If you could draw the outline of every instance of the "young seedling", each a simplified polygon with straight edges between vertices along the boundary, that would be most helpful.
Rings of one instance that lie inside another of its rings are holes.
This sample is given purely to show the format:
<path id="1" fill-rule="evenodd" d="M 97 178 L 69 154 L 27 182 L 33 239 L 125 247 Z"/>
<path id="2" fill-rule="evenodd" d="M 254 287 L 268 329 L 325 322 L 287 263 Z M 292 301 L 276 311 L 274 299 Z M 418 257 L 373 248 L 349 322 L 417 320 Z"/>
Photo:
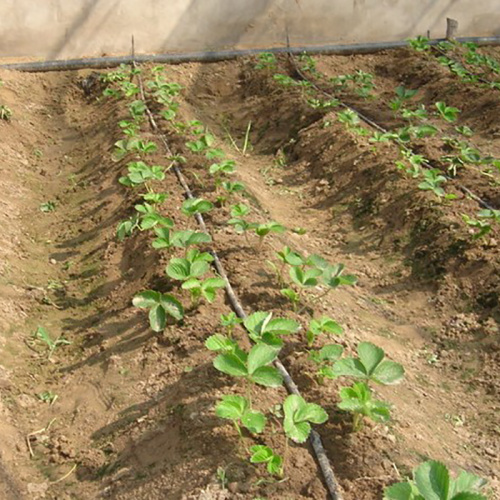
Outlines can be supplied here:
<path id="1" fill-rule="evenodd" d="M 126 220 L 119 223 L 117 227 L 116 234 L 119 241 L 123 241 L 127 237 L 131 236 L 135 230 L 139 228 L 139 223 L 140 219 L 138 214 L 134 214 L 131 218 Z"/>
<path id="2" fill-rule="evenodd" d="M 498 223 L 500 223 L 500 210 L 483 209 L 478 214 L 479 219 L 474 219 L 464 214 L 462 216 L 465 223 L 474 228 L 479 229 L 479 231 L 473 235 L 473 239 L 478 239 L 483 237 L 489 233 L 492 229 L 491 221 Z"/>
<path id="3" fill-rule="evenodd" d="M 446 177 L 444 177 L 439 169 L 432 169 L 430 170 L 426 170 L 423 172 L 424 176 L 424 181 L 418 184 L 419 189 L 432 191 L 438 198 L 443 198 L 446 194 L 444 190 L 441 185 L 446 182 Z"/>
<path id="4" fill-rule="evenodd" d="M 455 128 L 456 132 L 457 132 L 465 137 L 472 137 L 474 134 L 473 130 L 469 127 L 464 125 L 465 126 L 456 126 Z"/>
<path id="5" fill-rule="evenodd" d="M 58 398 L 58 395 L 49 390 L 48 390 L 41 393 L 37 394 L 37 396 L 42 402 L 49 403 L 49 405 L 53 405 Z"/>
<path id="6" fill-rule="evenodd" d="M 132 117 L 135 121 L 140 121 L 144 115 L 146 111 L 147 108 L 145 104 L 142 100 L 135 100 L 128 105 L 129 111 Z"/>
<path id="7" fill-rule="evenodd" d="M 232 160 L 226 160 L 219 163 L 213 163 L 209 168 L 209 173 L 215 177 L 215 181 L 216 187 L 220 185 L 222 177 L 233 174 L 235 172 L 236 162 Z"/>
<path id="8" fill-rule="evenodd" d="M 255 69 L 260 70 L 275 70 L 277 61 L 274 54 L 267 52 L 263 52 L 265 53 L 260 53 L 257 57 L 258 61 L 256 65 L 255 64 Z"/>
<path id="9" fill-rule="evenodd" d="M 192 261 L 186 258 L 172 258 L 166 269 L 167 275 L 173 279 L 185 282 L 199 278 L 208 272 L 210 266 L 208 262 L 200 259 Z"/>
<path id="10" fill-rule="evenodd" d="M 398 483 L 386 488 L 384 492 L 384 500 L 487 500 L 487 496 L 480 493 L 480 492 L 488 482 L 475 475 L 462 470 L 456 479 L 452 478 L 446 466 L 438 461 L 428 461 L 423 463 L 413 471 L 413 479 Z"/>
<path id="11" fill-rule="evenodd" d="M 48 349 L 47 359 L 50 360 L 53 354 L 57 348 L 63 345 L 69 345 L 72 343 L 66 339 L 61 334 L 56 340 L 52 340 L 52 339 L 48 331 L 44 328 L 39 326 L 33 335 L 34 339 L 42 341 Z"/>
<path id="12" fill-rule="evenodd" d="M 209 201 L 203 199 L 197 198 L 189 198 L 184 201 L 181 208 L 182 213 L 187 216 L 194 216 L 197 214 L 201 214 L 206 213 L 213 209 L 214 205 Z"/>
<path id="13" fill-rule="evenodd" d="M 215 141 L 215 137 L 211 134 L 207 132 L 202 135 L 197 139 L 193 141 L 187 141 L 186 146 L 192 153 L 203 153 L 209 148 L 210 148 Z"/>
<path id="14" fill-rule="evenodd" d="M 343 332 L 343 328 L 336 322 L 332 319 L 326 316 L 319 317 L 321 318 L 311 320 L 307 331 L 306 336 L 308 347 L 312 347 L 317 337 L 324 334 L 331 335 L 341 335 Z"/>
<path id="15" fill-rule="evenodd" d="M 165 249 L 173 247 L 184 248 L 194 245 L 205 243 L 210 243 L 212 240 L 210 235 L 206 233 L 189 230 L 181 231 L 171 231 L 170 229 L 163 227 L 155 227 L 155 232 L 157 237 L 152 243 L 153 248 L 158 249 Z"/>
<path id="16" fill-rule="evenodd" d="M 307 439 L 311 431 L 311 424 L 322 424 L 328 420 L 328 416 L 325 410 L 320 406 L 316 404 L 306 402 L 301 396 L 295 395 L 289 395 L 286 399 L 283 405 L 284 415 L 285 415 L 283 428 L 287 437 L 297 443 L 304 443 Z"/>
<path id="17" fill-rule="evenodd" d="M 431 47 L 429 42 L 430 42 L 429 38 L 420 35 L 413 39 L 408 39 L 407 41 L 411 47 L 413 49 L 419 52 L 429 51 Z"/>
<path id="18" fill-rule="evenodd" d="M 150 203 L 151 204 L 158 205 L 163 203 L 167 200 L 169 195 L 166 193 L 161 193 L 150 192 L 146 193 L 140 195 L 145 201 Z"/>
<path id="19" fill-rule="evenodd" d="M 279 478 L 283 477 L 283 458 L 279 455 L 275 454 L 273 450 L 269 447 L 264 445 L 255 445 L 249 448 L 251 453 L 250 461 L 251 463 L 260 464 L 266 464 L 266 468 L 269 475 L 279 477 Z"/>
<path id="20" fill-rule="evenodd" d="M 135 208 L 139 215 L 139 226 L 140 230 L 147 230 L 158 227 L 171 229 L 174 225 L 172 219 L 165 217 L 161 215 L 157 212 L 155 207 L 146 202 L 144 203 L 135 205 L 134 209 Z"/>
<path id="21" fill-rule="evenodd" d="M 40 205 L 40 211 L 46 213 L 54 211 L 56 208 L 56 203 L 52 201 L 48 201 L 43 203 Z"/>
<path id="22" fill-rule="evenodd" d="M 239 348 L 233 353 L 219 354 L 215 359 L 213 363 L 214 367 L 221 372 L 231 376 L 244 378 L 247 381 L 249 393 L 252 384 L 257 384 L 269 387 L 278 387 L 282 385 L 283 379 L 278 370 L 270 364 L 277 358 L 279 350 L 262 342 L 252 347 L 248 354 Z"/>
<path id="23" fill-rule="evenodd" d="M 251 409 L 250 401 L 244 397 L 236 395 L 227 395 L 222 397 L 221 401 L 217 404 L 215 412 L 218 417 L 232 421 L 240 438 L 243 438 L 241 427 L 244 427 L 253 434 L 259 434 L 263 432 L 266 424 L 266 418 L 263 413 Z"/>
<path id="24" fill-rule="evenodd" d="M 196 308 L 203 297 L 207 302 L 211 303 L 215 300 L 217 289 L 224 288 L 226 284 L 225 280 L 221 278 L 210 278 L 203 281 L 196 278 L 192 278 L 187 280 L 182 284 L 182 288 L 189 291 L 191 295 L 191 305 Z"/>
<path id="25" fill-rule="evenodd" d="M 257 225 L 254 230 L 256 235 L 259 237 L 259 241 L 258 248 L 262 248 L 263 242 L 266 236 L 272 233 L 281 233 L 285 232 L 286 228 L 282 225 L 273 221 L 271 221 L 266 223 Z"/>
<path id="26" fill-rule="evenodd" d="M 273 318 L 273 313 L 263 312 L 255 312 L 247 317 L 243 323 L 248 332 L 250 338 L 255 342 L 262 342 L 280 349 L 283 343 L 280 337 L 283 335 L 291 335 L 295 333 L 300 329 L 300 325 L 296 321 L 285 318 Z"/>
<path id="27" fill-rule="evenodd" d="M 345 264 L 330 265 L 321 257 L 313 255 L 309 257 L 309 261 L 314 265 L 322 270 L 321 281 L 327 287 L 326 291 L 314 298 L 315 303 L 326 296 L 332 291 L 340 286 L 345 285 L 351 286 L 357 283 L 357 278 L 352 275 L 344 275 Z"/>
<path id="28" fill-rule="evenodd" d="M 396 362 L 384 360 L 385 354 L 382 349 L 369 342 L 360 342 L 357 349 L 358 358 L 347 358 L 337 361 L 333 366 L 333 373 L 335 377 L 344 376 L 352 377 L 385 385 L 393 385 L 401 382 L 404 377 L 404 369 L 402 365 Z"/>
<path id="29" fill-rule="evenodd" d="M 342 346 L 334 344 L 329 344 L 316 351 L 310 351 L 309 357 L 317 366 L 317 375 L 319 383 L 322 385 L 325 378 L 336 378 L 331 365 L 340 358 L 344 350 Z"/>
<path id="30" fill-rule="evenodd" d="M 10 121 L 11 118 L 13 114 L 12 110 L 7 106 L 5 105 L 0 105 L 0 119 L 6 121 Z"/>
<path id="31" fill-rule="evenodd" d="M 460 112 L 457 108 L 448 106 L 443 102 L 437 102 L 435 105 L 438 111 L 440 116 L 446 121 L 450 123 L 452 123 L 456 121 Z"/>
<path id="32" fill-rule="evenodd" d="M 167 317 L 170 316 L 177 321 L 181 321 L 184 316 L 184 310 L 182 304 L 173 296 L 169 294 L 163 294 L 159 292 L 149 290 L 137 294 L 133 299 L 133 305 L 138 308 L 149 309 L 149 320 L 151 328 L 156 332 L 160 332 L 164 330 L 167 321 Z"/>
<path id="33" fill-rule="evenodd" d="M 127 166 L 129 175 L 118 178 L 120 183 L 128 187 L 134 187 L 148 182 L 149 181 L 162 181 L 165 177 L 164 167 L 160 166 L 149 166 L 140 160 L 136 162 L 130 162 Z"/>
<path id="34" fill-rule="evenodd" d="M 406 89 L 403 85 L 397 87 L 395 91 L 396 97 L 391 101 L 389 105 L 393 111 L 397 111 L 401 109 L 404 103 L 410 100 L 417 94 L 417 90 Z"/>
<path id="35" fill-rule="evenodd" d="M 337 406 L 342 410 L 347 411 L 353 414 L 353 431 L 356 432 L 362 429 L 364 416 L 378 422 L 387 422 L 390 418 L 390 406 L 385 402 L 379 400 L 373 399 L 371 391 L 367 384 L 363 382 L 353 383 L 351 388 L 342 388 L 339 393 L 341 400 Z"/>
<path id="36" fill-rule="evenodd" d="M 243 323 L 242 319 L 236 316 L 235 312 L 231 312 L 226 315 L 221 314 L 220 318 L 220 322 L 222 326 L 226 328 L 227 336 L 230 338 L 232 338 L 235 327 L 239 324 Z"/>

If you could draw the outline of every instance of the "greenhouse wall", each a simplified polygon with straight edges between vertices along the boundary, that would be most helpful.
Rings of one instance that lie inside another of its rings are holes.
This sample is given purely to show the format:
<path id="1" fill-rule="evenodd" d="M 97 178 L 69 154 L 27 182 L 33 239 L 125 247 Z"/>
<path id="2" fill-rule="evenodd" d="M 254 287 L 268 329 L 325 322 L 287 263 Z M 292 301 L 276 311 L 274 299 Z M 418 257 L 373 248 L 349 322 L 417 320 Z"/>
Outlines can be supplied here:
<path id="1" fill-rule="evenodd" d="M 286 45 L 288 32 L 291 45 L 341 44 L 403 40 L 421 34 L 437 38 L 445 36 L 447 16 L 459 21 L 458 36 L 500 36 L 500 2 L 496 0 L 233 0 L 39 0 L 1 0 L 0 5 L 0 57 L 34 57 L 51 59 L 121 54 L 130 53 L 133 34 L 137 53 L 177 52 L 237 48 L 262 48 Z"/>

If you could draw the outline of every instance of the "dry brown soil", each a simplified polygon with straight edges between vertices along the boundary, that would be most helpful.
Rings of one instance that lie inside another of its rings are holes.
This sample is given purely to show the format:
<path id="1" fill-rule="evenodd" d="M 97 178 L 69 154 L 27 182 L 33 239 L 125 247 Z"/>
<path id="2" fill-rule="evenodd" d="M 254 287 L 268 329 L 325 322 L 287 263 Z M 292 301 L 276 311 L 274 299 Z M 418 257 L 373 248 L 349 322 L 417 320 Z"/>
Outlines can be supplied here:
<path id="1" fill-rule="evenodd" d="M 0 221 L 3 232 L 0 255 L 0 499 L 34 499 L 325 499 L 326 491 L 308 446 L 291 446 L 286 455 L 286 480 L 280 483 L 259 483 L 263 470 L 247 464 L 232 427 L 214 415 L 214 404 L 221 395 L 241 388 L 214 370 L 204 340 L 219 329 L 219 315 L 230 310 L 221 293 L 213 306 L 190 310 L 181 326 L 172 325 L 159 335 L 150 330 L 146 315 L 130 304 L 135 293 L 146 288 L 180 293 L 163 271 L 170 255 L 152 250 L 150 234 L 138 233 L 121 243 L 114 237 L 117 223 L 132 214 L 139 197 L 116 181 L 125 171 L 125 161 L 112 161 L 113 143 L 121 137 L 117 122 L 127 116 L 125 103 L 87 97 L 78 83 L 91 72 L 28 74 L 2 71 L 0 101 L 14 111 L 10 122 L 0 121 Z M 492 490 L 499 494 L 500 429 L 498 420 L 500 291 L 498 229 L 482 241 L 472 241 L 461 214 L 475 215 L 479 206 L 456 188 L 460 182 L 500 209 L 498 181 L 466 169 L 448 187 L 459 199 L 443 203 L 395 170 L 396 149 L 386 145 L 374 152 L 367 138 L 358 138 L 334 120 L 324 127 L 329 114 L 308 108 L 300 91 L 280 88 L 268 73 L 255 70 L 253 60 L 166 67 L 165 74 L 185 87 L 179 102 L 182 120 L 200 119 L 218 137 L 218 145 L 239 164 L 236 178 L 246 185 L 256 221 L 275 220 L 289 228 L 306 227 L 303 237 L 291 232 L 269 237 L 260 250 L 227 227 L 229 209 L 220 206 L 206 219 L 230 279 L 247 311 L 268 310 L 306 322 L 309 311 L 299 317 L 290 310 L 267 263 L 285 243 L 307 254 L 319 253 L 333 262 L 342 262 L 360 279 L 356 287 L 339 289 L 316 305 L 316 314 L 329 314 L 346 328 L 339 342 L 352 352 L 360 340 L 373 341 L 406 368 L 406 379 L 400 386 L 377 388 L 377 394 L 394 405 L 391 424 L 370 425 L 353 434 L 349 417 L 336 408 L 339 380 L 317 385 L 300 336 L 288 346 L 282 358 L 307 399 L 324 405 L 331 419 L 318 429 L 347 500 L 381 500 L 383 487 L 400 478 L 427 457 L 444 461 L 453 471 L 463 468 L 489 479 Z M 375 74 L 376 98 L 369 101 L 346 95 L 345 100 L 388 128 L 395 125 L 386 104 L 398 84 L 420 89 L 419 98 L 426 105 L 441 99 L 462 110 L 459 123 L 474 128 L 478 147 L 500 157 L 500 92 L 463 84 L 431 59 L 404 50 L 365 56 L 318 58 L 318 68 L 331 77 L 360 69 Z M 197 196 L 215 198 L 206 163 L 187 151 L 182 138 L 161 121 L 173 148 L 188 158 L 184 171 Z M 179 226 L 195 228 L 178 210 L 184 196 L 172 173 L 161 188 L 171 195 L 162 208 Z M 63 334 L 72 344 L 57 348 L 49 361 L 44 344 L 33 340 L 33 332 L 41 325 L 55 338 Z M 271 390 L 260 392 L 255 404 L 267 412 L 286 392 Z M 278 418 L 265 440 L 283 452 Z M 241 146 L 251 120 L 250 147 L 244 156 L 231 143 Z M 442 143 L 422 144 L 426 155 L 439 157 Z M 52 405 L 37 397 L 46 390 L 58 396 Z M 224 489 L 217 477 L 217 468 L 225 469 L 229 484 Z M 164 153 L 156 153 L 152 164 L 165 164 Z M 50 200 L 56 209 L 45 213 L 39 207 Z M 283 60 L 283 71 L 294 72 Z M 155 139 L 146 126 L 144 136 Z"/>

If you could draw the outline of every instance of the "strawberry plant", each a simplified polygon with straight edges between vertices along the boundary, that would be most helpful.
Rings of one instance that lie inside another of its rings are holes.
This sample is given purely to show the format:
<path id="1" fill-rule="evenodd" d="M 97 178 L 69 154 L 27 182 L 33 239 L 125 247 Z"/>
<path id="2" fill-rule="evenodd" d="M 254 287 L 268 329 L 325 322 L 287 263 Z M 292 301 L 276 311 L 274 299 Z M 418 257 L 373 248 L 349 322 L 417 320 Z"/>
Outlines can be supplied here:
<path id="1" fill-rule="evenodd" d="M 155 227 L 170 228 L 174 226 L 172 219 L 163 216 L 159 214 L 154 206 L 146 202 L 144 203 L 135 205 L 134 209 L 135 208 L 139 215 L 139 228 L 142 230 L 147 230 Z"/>
<path id="2" fill-rule="evenodd" d="M 117 227 L 116 234 L 119 241 L 124 241 L 125 237 L 129 237 L 133 234 L 134 230 L 139 228 L 139 215 L 135 213 L 132 217 L 126 220 L 119 223 Z"/>
<path id="3" fill-rule="evenodd" d="M 261 248 L 265 237 L 271 233 L 282 233 L 286 230 L 284 226 L 274 221 L 271 221 L 266 223 L 256 225 L 254 230 L 256 235 L 259 237 L 259 248 Z"/>
<path id="4" fill-rule="evenodd" d="M 220 185 L 221 179 L 223 176 L 232 174 L 235 172 L 236 162 L 232 160 L 226 160 L 219 163 L 213 163 L 209 168 L 209 173 L 215 176 L 215 182 L 217 186 Z"/>
<path id="5" fill-rule="evenodd" d="M 201 277 L 208 272 L 210 265 L 206 260 L 199 260 L 191 261 L 186 258 L 172 258 L 166 269 L 167 275 L 173 279 L 185 282 Z"/>
<path id="6" fill-rule="evenodd" d="M 227 336 L 232 339 L 233 332 L 235 327 L 239 324 L 243 323 L 243 320 L 236 316 L 235 312 L 231 312 L 226 315 L 221 314 L 220 318 L 220 322 L 222 326 L 226 328 Z"/>
<path id="7" fill-rule="evenodd" d="M 168 197 L 168 193 L 163 193 L 150 192 L 142 194 L 141 193 L 141 197 L 147 202 L 154 205 L 158 204 L 162 204 Z"/>
<path id="8" fill-rule="evenodd" d="M 343 352 L 343 347 L 335 344 L 329 344 L 316 351 L 311 351 L 309 354 L 309 359 L 314 362 L 317 367 L 317 376 L 320 384 L 323 384 L 325 378 L 336 378 L 331 365 L 340 358 Z"/>
<path id="9" fill-rule="evenodd" d="M 465 471 L 461 471 L 457 478 L 453 479 L 445 465 L 436 461 L 428 461 L 423 463 L 413 471 L 413 479 L 397 483 L 386 488 L 384 492 L 384 500 L 487 500 L 486 496 L 480 493 L 486 484 L 486 481 L 479 477 Z"/>
<path id="10" fill-rule="evenodd" d="M 255 69 L 259 70 L 268 69 L 275 69 L 277 61 L 275 55 L 271 53 L 267 52 L 262 52 L 264 53 L 260 53 L 257 57 L 258 62 L 255 65 Z"/>
<path id="11" fill-rule="evenodd" d="M 251 453 L 250 461 L 251 463 L 260 464 L 266 464 L 266 468 L 268 473 L 272 476 L 283 477 L 283 458 L 279 455 L 275 454 L 271 448 L 267 446 L 263 445 L 255 445 L 249 448 Z"/>
<path id="12" fill-rule="evenodd" d="M 263 312 L 255 312 L 247 317 L 243 323 L 248 332 L 249 337 L 255 342 L 261 342 L 278 347 L 281 347 L 283 343 L 279 336 L 286 335 L 290 335 L 295 333 L 299 330 L 300 326 L 296 321 L 285 318 L 273 318 L 273 313 Z"/>
<path id="13" fill-rule="evenodd" d="M 437 102 L 435 105 L 438 111 L 440 116 L 446 121 L 451 123 L 456 121 L 460 112 L 457 108 L 448 106 L 443 102 Z"/>
<path id="14" fill-rule="evenodd" d="M 441 185 L 446 181 L 446 177 L 444 177 L 438 169 L 430 169 L 423 172 L 424 177 L 424 181 L 418 184 L 419 189 L 424 190 L 429 190 L 433 192 L 438 198 L 445 197 L 445 192 Z"/>
<path id="15" fill-rule="evenodd" d="M 336 322 L 332 319 L 326 316 L 323 316 L 317 319 L 312 319 L 309 324 L 309 327 L 306 333 L 306 337 L 309 348 L 314 344 L 316 338 L 321 335 L 325 334 L 332 335 L 341 335 L 343 332 L 343 328 Z"/>
<path id="16" fill-rule="evenodd" d="M 191 296 L 191 303 L 194 308 L 198 305 L 201 298 L 204 298 L 207 302 L 211 303 L 215 300 L 217 289 L 224 288 L 226 284 L 224 279 L 220 278 L 210 278 L 203 281 L 196 278 L 190 278 L 182 283 L 182 288 L 189 291 Z"/>
<path id="17" fill-rule="evenodd" d="M 284 422 L 283 426 L 286 436 L 293 441 L 297 443 L 304 443 L 307 439 L 311 431 L 311 424 L 321 424 L 327 421 L 328 415 L 322 407 L 316 404 L 306 402 L 301 396 L 293 394 L 287 397 L 283 405 L 284 416 Z"/>
<path id="18" fill-rule="evenodd" d="M 363 427 L 363 418 L 367 417 L 377 422 L 387 422 L 390 418 L 390 408 L 388 404 L 379 400 L 373 399 L 371 391 L 367 384 L 363 382 L 353 383 L 353 386 L 348 388 L 342 388 L 339 393 L 341 400 L 337 406 L 342 410 L 347 411 L 353 414 L 353 431 L 357 432 Z"/>
<path id="19" fill-rule="evenodd" d="M 182 213 L 187 216 L 193 216 L 197 214 L 201 214 L 206 213 L 213 209 L 214 205 L 210 202 L 206 200 L 198 198 L 189 198 L 184 201 L 181 208 Z"/>
<path id="20" fill-rule="evenodd" d="M 391 101 L 389 105 L 392 110 L 397 111 L 402 108 L 403 104 L 411 99 L 417 94 L 417 90 L 406 89 L 403 85 L 397 87 L 395 91 L 396 97 Z"/>
<path id="21" fill-rule="evenodd" d="M 283 380 L 281 375 L 277 369 L 269 365 L 277 358 L 279 350 L 264 343 L 254 345 L 248 354 L 237 347 L 234 353 L 219 354 L 215 359 L 213 363 L 214 367 L 221 372 L 231 376 L 244 378 L 250 384 L 257 384 L 269 387 L 278 387 L 282 385 Z"/>
<path id="22" fill-rule="evenodd" d="M 168 316 L 170 316 L 177 321 L 181 321 L 184 316 L 184 310 L 182 304 L 173 296 L 169 294 L 165 294 L 158 292 L 149 290 L 137 294 L 133 299 L 133 305 L 138 308 L 149 309 L 149 320 L 151 328 L 156 332 L 164 330 Z"/>
<path id="23" fill-rule="evenodd" d="M 119 178 L 120 183 L 128 187 L 134 187 L 149 181 L 162 181 L 165 177 L 164 167 L 160 166 L 149 166 L 140 160 L 136 162 L 131 162 L 127 165 L 128 171 L 128 175 Z"/>
<path id="24" fill-rule="evenodd" d="M 407 41 L 411 48 L 419 52 L 429 51 L 431 47 L 429 42 L 430 42 L 429 38 L 420 35 L 413 39 L 408 39 Z"/>
<path id="25" fill-rule="evenodd" d="M 139 121 L 142 119 L 145 113 L 147 108 L 145 103 L 141 100 L 135 100 L 128 105 L 128 107 L 130 114 L 134 120 Z"/>
<path id="26" fill-rule="evenodd" d="M 357 349 L 358 358 L 347 358 L 337 361 L 333 367 L 333 373 L 335 377 L 343 376 L 347 376 L 374 382 L 385 385 L 391 385 L 399 383 L 404 378 L 404 369 L 401 364 L 388 360 L 384 360 L 385 354 L 382 349 L 369 342 L 360 342 Z"/>
<path id="27" fill-rule="evenodd" d="M 210 235 L 206 233 L 189 230 L 183 231 L 172 231 L 168 228 L 162 227 L 156 227 L 155 230 L 157 237 L 152 243 L 153 248 L 158 249 L 162 249 L 174 247 L 185 248 L 190 247 L 188 246 L 204 243 L 210 243 L 212 240 Z"/>
<path id="28" fill-rule="evenodd" d="M 243 436 L 241 427 L 244 427 L 254 434 L 262 433 L 266 424 L 266 417 L 261 412 L 252 410 L 251 408 L 250 401 L 244 397 L 236 395 L 227 395 L 222 397 L 221 401 L 216 406 L 216 415 L 221 418 L 227 419 L 232 421 L 241 439 Z"/>

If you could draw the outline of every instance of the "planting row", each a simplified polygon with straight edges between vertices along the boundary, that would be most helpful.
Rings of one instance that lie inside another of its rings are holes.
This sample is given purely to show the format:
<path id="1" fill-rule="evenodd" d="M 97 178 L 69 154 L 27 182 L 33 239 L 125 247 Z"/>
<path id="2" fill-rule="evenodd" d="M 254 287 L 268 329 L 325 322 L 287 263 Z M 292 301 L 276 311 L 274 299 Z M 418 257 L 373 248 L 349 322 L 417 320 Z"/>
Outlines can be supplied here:
<path id="1" fill-rule="evenodd" d="M 491 205 L 491 201 L 483 199 L 466 186 L 470 178 L 477 178 L 493 187 L 497 186 L 500 181 L 500 160 L 490 154 L 483 154 L 471 141 L 475 134 L 469 126 L 456 124 L 460 110 L 441 101 L 436 102 L 433 111 L 415 100 L 419 89 L 410 89 L 400 85 L 394 89 L 394 98 L 387 104 L 393 114 L 384 120 L 388 125 L 382 127 L 372 118 L 361 115 L 351 106 L 344 103 L 353 93 L 368 101 L 375 98 L 375 85 L 373 75 L 360 70 L 355 73 L 328 78 L 317 69 L 316 61 L 310 55 L 303 55 L 295 64 L 295 78 L 281 72 L 283 68 L 273 54 L 265 53 L 260 55 L 256 67 L 272 75 L 274 80 L 285 87 L 298 88 L 311 108 L 326 112 L 322 125 L 328 128 L 334 119 L 344 124 L 347 130 L 363 141 L 367 140 L 374 155 L 382 143 L 393 143 L 398 147 L 400 158 L 394 161 L 397 169 L 416 181 L 419 189 L 431 192 L 439 203 L 447 203 L 459 198 L 460 191 L 478 202 L 481 209 L 475 215 L 462 213 L 463 221 L 473 229 L 472 239 L 481 239 L 491 232 L 492 228 L 500 222 L 500 210 Z M 445 154 L 435 157 L 437 139 Z M 448 182 L 454 191 L 445 191 Z M 426 140 L 432 141 L 429 148 Z M 434 156 L 426 156 L 426 152 Z M 330 111 L 340 108 L 337 112 Z"/>
<path id="2" fill-rule="evenodd" d="M 221 373 L 242 381 L 233 392 L 222 397 L 215 407 L 216 415 L 233 423 L 243 451 L 252 463 L 263 464 L 270 476 L 280 480 L 286 473 L 288 442 L 304 443 L 309 436 L 312 424 L 320 424 L 328 420 L 328 414 L 320 405 L 306 401 L 298 395 L 288 395 L 271 416 L 253 405 L 257 390 L 282 386 L 282 375 L 273 364 L 279 354 L 295 349 L 297 344 L 290 344 L 290 339 L 298 336 L 311 361 L 317 366 L 316 378 L 319 382 L 344 377 L 355 379 L 353 385 L 339 389 L 338 408 L 353 414 L 352 429 L 359 432 L 366 417 L 381 423 L 390 419 L 390 405 L 374 396 L 374 384 L 388 385 L 400 382 L 405 374 L 401 364 L 385 359 L 385 352 L 373 343 L 361 342 L 357 347 L 357 356 L 345 356 L 343 346 L 333 343 L 324 343 L 323 338 L 342 334 L 343 328 L 331 318 L 314 314 L 315 304 L 338 287 L 354 285 L 357 279 L 345 273 L 343 264 L 332 264 L 319 255 L 304 255 L 286 246 L 274 256 L 272 265 L 283 296 L 288 300 L 297 319 L 286 318 L 269 311 L 255 311 L 243 320 L 230 311 L 221 317 L 221 331 L 206 339 L 206 347 L 216 354 L 212 365 Z M 180 85 L 166 80 L 163 67 L 153 68 L 151 78 L 146 82 L 147 98 L 141 100 L 141 88 L 134 80 L 141 70 L 122 66 L 119 71 L 108 73 L 102 77 L 107 85 L 103 95 L 115 99 L 126 99 L 130 117 L 118 123 L 126 137 L 115 144 L 115 160 L 126 162 L 126 171 L 120 179 L 121 184 L 139 193 L 142 201 L 134 206 L 134 215 L 118 225 L 117 235 L 120 240 L 133 235 L 136 230 L 151 233 L 153 248 L 171 256 L 165 271 L 171 287 L 180 284 L 178 293 L 167 293 L 163 290 L 147 290 L 139 293 L 132 299 L 135 306 L 148 310 L 150 326 L 155 332 L 163 331 L 169 321 L 182 322 L 186 314 L 197 309 L 202 302 L 211 304 L 226 282 L 210 270 L 213 256 L 208 249 L 213 237 L 207 232 L 177 229 L 172 217 L 162 212 L 162 205 L 169 196 L 161 188 L 172 165 L 183 165 L 185 161 L 182 151 L 169 155 L 167 165 L 151 165 L 147 156 L 158 149 L 158 144 L 145 136 L 147 106 L 155 111 L 171 136 L 182 137 L 185 149 L 205 162 L 209 197 L 188 199 L 182 204 L 181 214 L 190 220 L 197 214 L 228 214 L 227 225 L 243 236 L 250 246 L 256 238 L 255 252 L 261 252 L 269 236 L 288 231 L 277 221 L 256 221 L 246 201 L 244 184 L 230 180 L 237 167 L 236 162 L 226 158 L 214 135 L 199 121 L 184 122 L 178 118 L 179 104 L 176 98 L 182 90 Z M 444 466 L 437 462 L 427 462 L 416 470 L 414 479 L 391 486 L 385 491 L 388 499 L 434 498 L 459 500 L 486 498 L 475 492 L 484 485 L 476 476 L 462 472 L 457 480 L 452 480 Z M 262 437 L 276 432 L 276 425 L 282 434 L 281 453 L 269 446 Z M 347 109 L 337 116 L 356 133 L 365 134 Z M 338 105 L 333 99 L 326 101 L 313 97 L 305 90 L 312 107 L 328 108 Z M 305 85 L 281 74 L 276 74 L 277 80 L 286 85 Z M 275 63 L 267 53 L 257 63 L 267 69 L 272 68 Z M 426 188 L 443 197 L 428 176 Z M 447 108 L 437 107 L 439 113 L 452 113 Z M 185 293 L 191 298 L 188 306 L 184 302 Z M 296 228 L 297 235 L 304 231 Z"/>

